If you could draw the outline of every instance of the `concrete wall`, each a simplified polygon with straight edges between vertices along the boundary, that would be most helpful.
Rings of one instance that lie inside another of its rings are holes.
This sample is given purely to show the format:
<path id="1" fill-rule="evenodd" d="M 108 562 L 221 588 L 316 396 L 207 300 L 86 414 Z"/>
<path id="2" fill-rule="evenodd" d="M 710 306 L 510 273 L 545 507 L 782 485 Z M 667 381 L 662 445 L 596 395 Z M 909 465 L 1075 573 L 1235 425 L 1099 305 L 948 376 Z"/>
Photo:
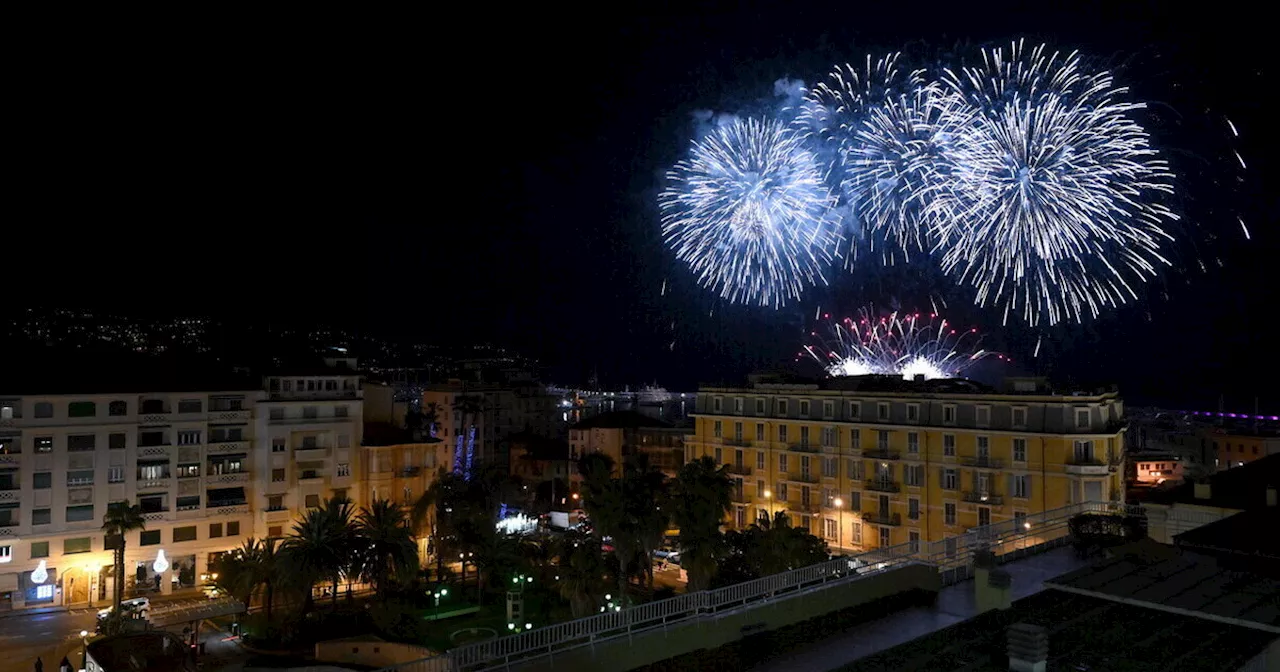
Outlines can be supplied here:
<path id="1" fill-rule="evenodd" d="M 792 594 L 764 603 L 658 629 L 554 653 L 537 659 L 513 662 L 510 669 L 546 672 L 569 670 L 606 669 L 619 672 L 703 649 L 714 649 L 759 633 L 773 630 L 914 589 L 937 592 L 941 586 L 940 578 L 935 568 L 917 565 L 909 565 L 835 587 Z"/>
<path id="2" fill-rule="evenodd" d="M 424 647 L 372 639 L 365 641 L 337 640 L 316 643 L 315 648 L 315 658 L 317 662 L 340 664 L 351 664 L 372 667 L 385 667 L 407 663 L 434 655 L 433 651 Z"/>

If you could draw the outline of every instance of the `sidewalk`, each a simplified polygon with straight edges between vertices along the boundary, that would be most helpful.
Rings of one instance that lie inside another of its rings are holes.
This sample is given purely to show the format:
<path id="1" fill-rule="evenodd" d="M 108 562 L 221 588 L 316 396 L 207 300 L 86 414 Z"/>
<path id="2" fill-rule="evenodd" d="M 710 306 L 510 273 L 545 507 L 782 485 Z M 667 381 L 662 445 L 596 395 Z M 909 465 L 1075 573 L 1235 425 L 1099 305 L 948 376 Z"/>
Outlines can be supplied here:
<path id="1" fill-rule="evenodd" d="M 96 612 L 111 605 L 112 601 L 107 599 L 92 607 L 85 603 L 79 603 L 75 605 L 68 605 L 17 609 L 4 612 L 0 612 L 0 619 L 28 615 L 55 613 L 79 613 Z M 187 600 L 204 595 L 200 587 L 192 589 L 182 589 L 169 594 L 147 595 L 153 605 L 182 600 Z"/>

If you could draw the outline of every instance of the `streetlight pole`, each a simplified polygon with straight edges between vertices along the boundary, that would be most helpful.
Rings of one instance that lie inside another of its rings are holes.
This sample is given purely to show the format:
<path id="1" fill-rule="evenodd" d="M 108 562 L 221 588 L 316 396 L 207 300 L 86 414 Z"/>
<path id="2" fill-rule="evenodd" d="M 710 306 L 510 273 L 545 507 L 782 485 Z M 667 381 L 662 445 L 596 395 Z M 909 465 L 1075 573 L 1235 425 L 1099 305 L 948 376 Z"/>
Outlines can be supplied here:
<path id="1" fill-rule="evenodd" d="M 837 496 L 833 502 L 838 511 L 838 547 L 843 550 L 842 538 L 843 526 L 843 500 Z"/>
<path id="2" fill-rule="evenodd" d="M 763 494 L 767 501 L 768 517 L 767 519 L 771 525 L 772 523 L 773 516 L 772 503 L 772 493 L 770 489 L 765 489 Z"/>
<path id="3" fill-rule="evenodd" d="M 82 639 L 82 660 L 81 669 L 87 669 L 87 642 L 88 630 L 81 630 L 80 635 Z"/>

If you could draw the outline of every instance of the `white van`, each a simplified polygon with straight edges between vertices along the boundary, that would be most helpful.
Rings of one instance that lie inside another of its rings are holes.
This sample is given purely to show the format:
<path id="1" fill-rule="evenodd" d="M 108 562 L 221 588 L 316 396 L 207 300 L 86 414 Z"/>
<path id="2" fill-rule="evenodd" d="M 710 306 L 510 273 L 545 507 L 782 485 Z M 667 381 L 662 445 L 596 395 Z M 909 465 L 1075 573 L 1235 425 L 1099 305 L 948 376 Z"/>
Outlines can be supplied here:
<path id="1" fill-rule="evenodd" d="M 148 598 L 144 597 L 131 599 L 122 601 L 120 606 L 123 615 L 127 618 L 133 618 L 148 619 L 150 610 L 150 602 Z M 98 621 L 106 619 L 112 613 L 112 606 L 98 611 Z"/>

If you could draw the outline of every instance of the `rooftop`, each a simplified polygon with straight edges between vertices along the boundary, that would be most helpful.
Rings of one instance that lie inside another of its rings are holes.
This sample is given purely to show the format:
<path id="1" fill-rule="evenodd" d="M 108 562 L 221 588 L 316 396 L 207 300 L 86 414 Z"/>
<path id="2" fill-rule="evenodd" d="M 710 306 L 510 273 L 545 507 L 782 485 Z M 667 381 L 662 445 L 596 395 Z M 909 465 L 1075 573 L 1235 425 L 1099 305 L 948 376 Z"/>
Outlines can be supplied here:
<path id="1" fill-rule="evenodd" d="M 815 379 L 790 375 L 762 374 L 751 377 L 750 386 L 702 386 L 700 392 L 749 390 L 786 393 L 810 391 L 863 393 L 1009 396 L 1031 396 L 1090 399 L 1116 395 L 1116 389 L 1064 392 L 1055 392 L 1041 381 L 1029 379 L 1007 379 L 1003 390 L 973 380 L 962 378 L 939 378 L 924 380 L 907 380 L 897 375 L 876 374 Z"/>
<path id="2" fill-rule="evenodd" d="M 1280 534 L 1259 534 L 1259 530 L 1280 530 L 1280 507 L 1264 507 L 1241 512 L 1220 520 L 1174 536 L 1174 543 L 1180 547 L 1211 552 L 1241 554 L 1280 561 Z"/>
<path id="3" fill-rule="evenodd" d="M 1196 484 L 1188 482 L 1167 490 L 1151 493 L 1148 502 L 1159 504 L 1183 504 L 1207 506 L 1242 510 L 1266 505 L 1266 488 L 1271 487 L 1280 488 L 1280 454 L 1265 457 L 1237 467 L 1218 472 L 1208 477 L 1210 496 L 1204 499 L 1195 498 Z"/>
<path id="4" fill-rule="evenodd" d="M 670 429 L 674 427 L 671 423 L 645 415 L 635 411 L 614 411 L 596 415 L 574 425 L 569 429 L 580 430 L 606 428 L 635 429 L 639 428 Z"/>

